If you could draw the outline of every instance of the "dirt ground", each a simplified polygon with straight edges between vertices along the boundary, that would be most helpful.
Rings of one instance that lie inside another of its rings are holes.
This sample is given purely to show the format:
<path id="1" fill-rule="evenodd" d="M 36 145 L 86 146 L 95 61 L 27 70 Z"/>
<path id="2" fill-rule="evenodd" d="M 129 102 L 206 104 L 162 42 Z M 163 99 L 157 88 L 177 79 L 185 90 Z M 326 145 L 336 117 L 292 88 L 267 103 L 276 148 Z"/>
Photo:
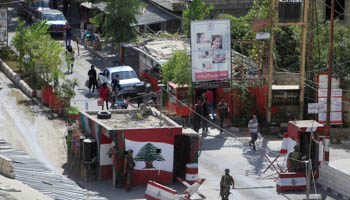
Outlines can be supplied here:
<path id="1" fill-rule="evenodd" d="M 49 119 L 50 114 L 47 112 L 46 108 L 38 105 L 32 100 L 27 97 L 8 80 L 2 72 L 0 75 L 0 136 L 13 146 L 15 149 L 24 151 L 33 157 L 38 159 L 59 173 L 63 172 L 62 166 L 66 161 L 66 147 L 65 143 L 66 125 L 65 121 L 58 119 Z"/>

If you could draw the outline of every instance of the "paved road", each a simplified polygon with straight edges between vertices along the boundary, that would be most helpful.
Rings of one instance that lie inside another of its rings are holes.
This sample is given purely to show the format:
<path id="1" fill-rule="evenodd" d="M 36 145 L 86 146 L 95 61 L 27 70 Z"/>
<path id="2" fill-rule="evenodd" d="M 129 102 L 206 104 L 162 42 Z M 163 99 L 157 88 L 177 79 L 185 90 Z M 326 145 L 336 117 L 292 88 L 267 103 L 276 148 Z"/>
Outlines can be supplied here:
<path id="1" fill-rule="evenodd" d="M 260 147 L 256 152 L 250 150 L 247 144 L 248 138 L 241 137 L 240 141 L 230 137 L 225 137 L 219 136 L 217 129 L 210 129 L 210 133 L 203 139 L 203 150 L 199 162 L 200 176 L 208 179 L 200 189 L 209 199 L 218 199 L 219 187 L 219 180 L 225 168 L 231 168 L 231 173 L 235 178 L 237 189 L 233 191 L 230 199 L 269 199 L 273 200 L 278 199 L 305 199 L 305 194 L 297 192 L 282 194 L 277 193 L 275 187 L 275 178 L 272 171 L 262 175 L 262 171 L 268 164 L 263 156 L 266 153 L 277 152 L 281 144 L 273 140 L 263 140 Z M 46 125 L 42 124 L 33 125 L 25 122 L 33 116 L 26 116 L 18 107 L 18 101 L 15 101 L 13 95 L 9 90 L 13 90 L 10 83 L 5 83 L 7 89 L 2 91 L 5 100 L 0 101 L 4 110 L 8 112 L 12 109 L 16 111 L 20 121 L 9 122 L 5 127 L 11 127 L 24 130 L 18 130 L 19 136 L 24 139 L 18 139 L 26 149 L 41 160 L 48 160 L 44 152 L 46 150 L 35 142 L 35 135 L 29 135 L 27 132 Z M 67 74 L 68 79 L 75 77 L 79 79 L 80 85 L 77 91 L 77 96 L 72 100 L 72 104 L 77 106 L 81 109 L 85 109 L 85 103 L 88 102 L 89 110 L 98 109 L 96 102 L 97 93 L 93 95 L 88 93 L 88 89 L 84 86 L 87 72 L 92 64 L 96 65 L 98 69 L 102 69 L 106 65 L 95 57 L 87 50 L 80 49 L 80 55 L 76 60 L 73 74 Z M 134 193 L 128 195 L 121 191 L 112 188 L 112 184 L 108 182 L 99 182 L 97 183 L 84 183 L 86 187 L 97 190 L 103 195 L 112 199 L 117 195 L 121 195 L 127 199 L 142 199 L 145 187 L 138 187 Z M 323 191 L 317 187 L 317 195 L 311 195 L 312 199 L 320 198 Z M 175 188 L 183 191 L 184 187 L 175 184 Z M 14 32 L 10 32 L 10 38 L 14 36 Z M 2 119 L 7 120 L 2 113 Z M 77 48 L 74 42 L 72 47 Z M 53 122 L 47 122 L 49 125 Z M 330 196 L 326 199 L 332 199 Z M 36 118 L 35 122 L 39 122 Z M 47 130 L 52 130 L 48 127 Z"/>

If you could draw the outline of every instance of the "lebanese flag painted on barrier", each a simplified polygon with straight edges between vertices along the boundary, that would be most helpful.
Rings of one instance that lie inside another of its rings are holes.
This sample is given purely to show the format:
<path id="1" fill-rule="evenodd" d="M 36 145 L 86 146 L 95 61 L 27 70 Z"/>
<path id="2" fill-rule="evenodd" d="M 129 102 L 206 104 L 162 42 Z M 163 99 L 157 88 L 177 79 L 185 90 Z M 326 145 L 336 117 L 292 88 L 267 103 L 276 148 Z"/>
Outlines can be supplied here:
<path id="1" fill-rule="evenodd" d="M 132 149 L 135 162 L 135 166 L 133 174 L 133 180 L 135 185 L 143 184 L 147 184 L 148 180 L 154 180 L 162 184 L 171 184 L 173 179 L 174 147 L 174 135 L 170 129 L 148 129 L 142 130 L 129 130 L 125 131 L 125 151 Z"/>
<path id="2" fill-rule="evenodd" d="M 300 189 L 305 190 L 306 188 L 306 177 L 305 173 L 280 173 L 279 176 L 277 183 L 277 190 L 295 190 Z"/>

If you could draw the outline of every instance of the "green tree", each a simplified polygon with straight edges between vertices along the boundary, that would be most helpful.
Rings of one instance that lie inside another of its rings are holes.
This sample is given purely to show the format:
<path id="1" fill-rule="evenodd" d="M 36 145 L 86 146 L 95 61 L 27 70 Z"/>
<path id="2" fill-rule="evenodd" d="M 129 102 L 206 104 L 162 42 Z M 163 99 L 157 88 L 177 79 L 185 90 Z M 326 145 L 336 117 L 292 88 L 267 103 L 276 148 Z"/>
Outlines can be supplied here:
<path id="1" fill-rule="evenodd" d="M 187 9 L 183 10 L 183 14 L 182 15 L 184 22 L 185 30 L 185 34 L 188 36 L 190 36 L 191 30 L 190 31 L 190 26 L 191 20 L 202 20 L 209 19 L 212 11 L 214 10 L 214 6 L 211 4 L 208 6 L 206 6 L 206 3 L 202 0 L 193 0 L 190 4 Z"/>
<path id="2" fill-rule="evenodd" d="M 108 0 L 104 12 L 99 12 L 91 21 L 98 27 L 102 27 L 104 36 L 108 40 L 110 40 L 118 43 L 122 42 L 126 42 L 135 39 L 137 35 L 136 28 L 134 25 L 138 23 L 136 19 L 136 15 L 140 13 L 141 4 L 139 0 Z"/>
<path id="3" fill-rule="evenodd" d="M 64 75 L 61 70 L 60 67 L 62 61 L 62 57 L 64 50 L 62 45 L 58 42 L 52 39 L 50 34 L 46 32 L 48 31 L 49 26 L 45 24 L 46 21 L 39 23 L 35 23 L 30 26 L 26 26 L 22 21 L 17 29 L 17 32 L 13 40 L 13 44 L 16 49 L 19 53 L 19 57 L 18 58 L 23 68 L 25 75 L 29 77 L 29 80 L 36 89 L 40 88 L 42 86 L 37 82 L 39 75 L 46 83 L 50 83 L 52 81 L 57 84 L 58 82 L 58 78 L 62 78 Z"/>
<path id="4" fill-rule="evenodd" d="M 154 168 L 153 166 L 153 162 L 156 161 L 165 161 L 165 160 L 160 153 L 157 153 L 157 147 L 155 146 L 151 143 L 148 143 L 142 147 L 136 156 L 134 160 L 137 161 L 144 161 L 146 165 L 145 168 Z"/>
<path id="5" fill-rule="evenodd" d="M 184 51 L 175 51 L 171 58 L 162 66 L 162 80 L 165 85 L 169 81 L 171 81 L 175 83 L 180 85 L 184 85 L 186 84 L 190 86 L 192 82 L 191 69 L 191 63 L 190 56 Z"/>

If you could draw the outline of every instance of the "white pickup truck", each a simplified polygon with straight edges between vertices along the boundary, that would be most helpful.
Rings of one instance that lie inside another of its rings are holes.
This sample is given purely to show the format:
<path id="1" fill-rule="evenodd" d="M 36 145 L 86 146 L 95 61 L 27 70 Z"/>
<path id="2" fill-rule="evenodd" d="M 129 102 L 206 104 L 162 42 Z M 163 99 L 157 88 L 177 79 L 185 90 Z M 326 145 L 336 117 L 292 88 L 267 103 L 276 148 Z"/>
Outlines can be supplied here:
<path id="1" fill-rule="evenodd" d="M 129 66 L 115 66 L 113 67 L 106 67 L 98 76 L 98 85 L 100 86 L 104 83 L 106 82 L 109 88 L 112 89 L 112 85 L 111 84 L 112 80 L 115 76 L 117 73 L 119 76 L 119 82 L 122 89 L 121 88 L 120 94 L 128 95 L 129 94 L 135 94 L 145 92 L 145 87 L 146 89 L 145 83 L 139 80 L 135 71 Z"/>

